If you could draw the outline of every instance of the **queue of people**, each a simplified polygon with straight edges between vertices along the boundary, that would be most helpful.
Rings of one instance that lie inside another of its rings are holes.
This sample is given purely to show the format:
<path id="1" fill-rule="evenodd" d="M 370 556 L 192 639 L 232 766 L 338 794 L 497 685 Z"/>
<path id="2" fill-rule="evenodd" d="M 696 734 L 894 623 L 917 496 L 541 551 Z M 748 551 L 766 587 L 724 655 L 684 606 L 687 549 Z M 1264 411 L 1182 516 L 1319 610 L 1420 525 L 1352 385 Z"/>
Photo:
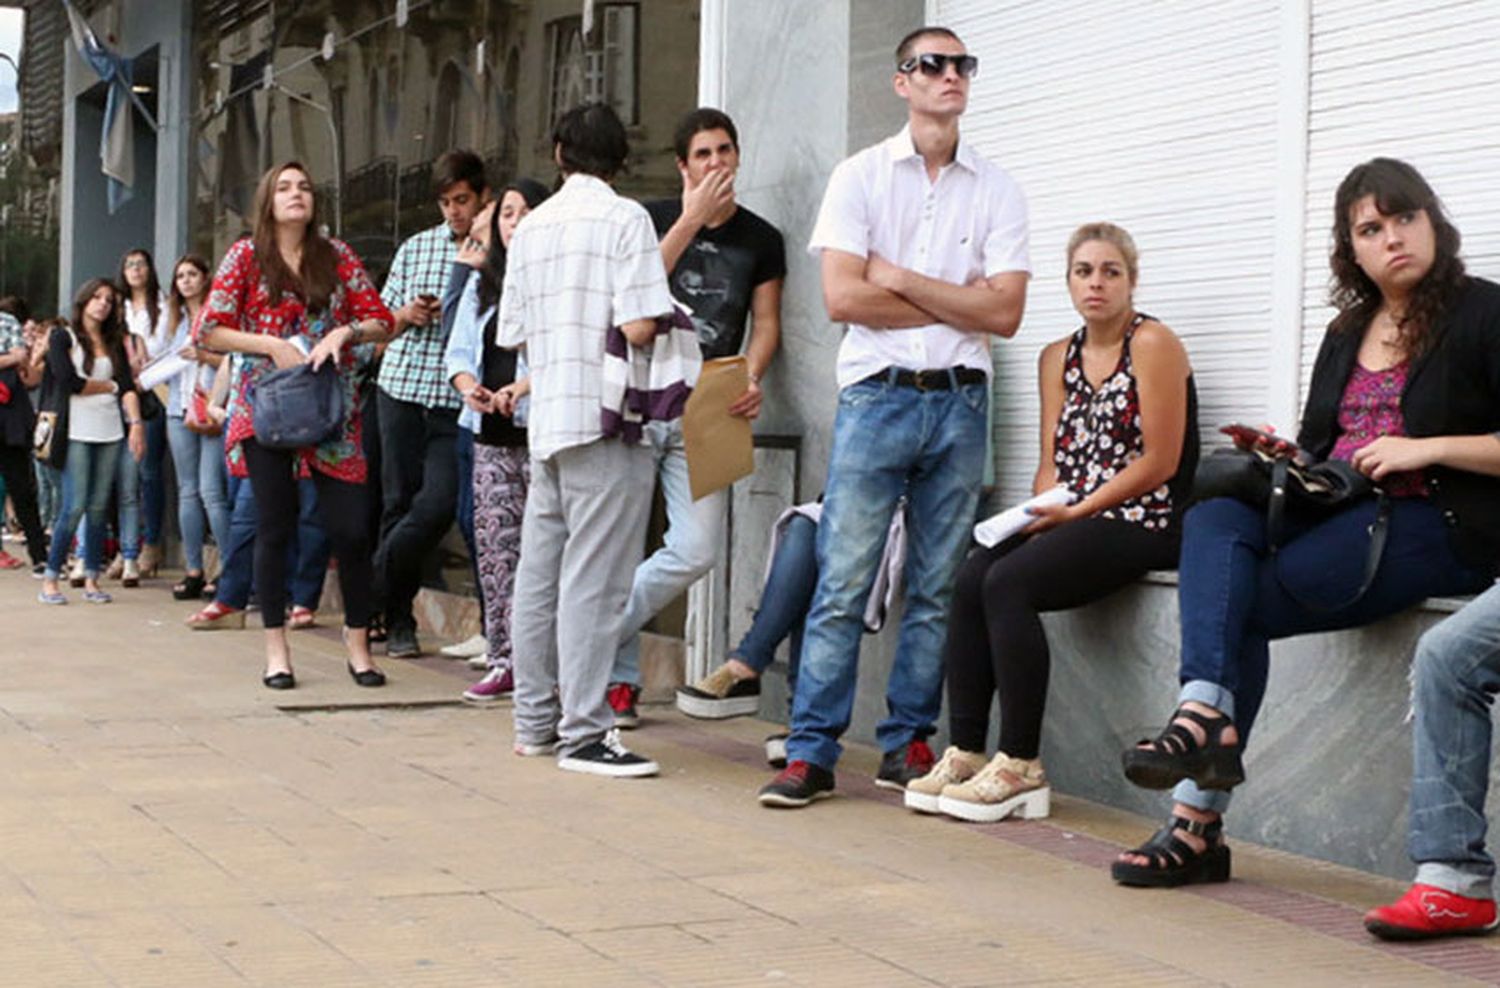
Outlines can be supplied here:
<path id="1" fill-rule="evenodd" d="M 1323 340 L 1295 444 L 1267 428 L 1234 432 L 1245 452 L 1347 464 L 1371 486 L 1331 510 L 1270 519 L 1263 503 L 1193 491 L 1200 427 L 1188 349 L 1167 324 L 1135 308 L 1140 256 L 1128 231 L 1106 222 L 1081 225 L 1066 244 L 1065 283 L 1082 324 L 1042 350 L 1037 371 L 1043 421 L 1034 493 L 1060 495 L 998 545 L 973 545 L 989 423 L 993 343 L 1020 328 L 1031 272 L 1028 207 L 1018 183 L 961 137 L 959 124 L 979 62 L 952 30 L 927 26 L 898 43 L 892 87 L 907 106 L 907 126 L 834 169 L 811 238 L 829 318 L 846 326 L 837 361 L 838 402 L 824 498 L 787 516 L 752 632 L 707 677 L 678 692 L 681 710 L 705 718 L 752 713 L 776 643 L 794 637 L 790 729 L 767 740 L 778 773 L 758 794 L 762 805 L 795 809 L 830 796 L 855 696 L 860 639 L 871 628 L 871 601 L 903 597 L 876 780 L 916 811 L 987 823 L 1051 812 L 1040 741 L 1051 661 L 1041 614 L 1093 603 L 1154 569 L 1180 569 L 1181 665 L 1176 709 L 1159 735 L 1124 749 L 1122 771 L 1135 785 L 1173 792 L 1167 824 L 1111 866 L 1124 886 L 1176 886 L 1231 878 L 1223 821 L 1268 679 L 1270 640 L 1367 624 L 1435 595 L 1483 594 L 1421 640 L 1416 657 L 1411 892 L 1365 919 L 1376 936 L 1410 938 L 1486 932 L 1497 925 L 1484 817 L 1492 700 L 1500 684 L 1500 342 L 1500 287 L 1465 271 L 1458 234 L 1428 183 L 1408 164 L 1381 157 L 1353 168 L 1334 197 L 1332 267 L 1336 315 Z M 404 242 L 378 292 L 353 250 L 322 231 L 312 174 L 295 160 L 271 168 L 257 187 L 250 235 L 231 246 L 212 277 L 203 258 L 180 258 L 163 297 L 149 251 L 127 252 L 117 280 L 94 278 L 78 289 L 70 319 L 35 325 L 0 303 L 0 382 L 13 396 L 0 404 L 0 469 L 48 605 L 68 602 L 60 586 L 74 542 L 86 602 L 110 601 L 100 582 L 108 524 L 115 522 L 122 582 L 138 582 L 160 563 L 165 450 L 171 448 L 186 569 L 173 595 L 210 598 L 191 628 L 243 627 L 252 585 L 265 629 L 265 687 L 296 688 L 288 629 L 312 623 L 329 552 L 337 561 L 348 672 L 360 688 L 386 684 L 369 645 L 383 633 L 389 658 L 421 656 L 413 603 L 433 548 L 456 519 L 469 546 L 485 629 L 472 655 L 484 675 L 463 694 L 473 704 L 514 696 L 515 754 L 556 757 L 559 768 L 620 778 L 653 775 L 659 765 L 625 746 L 619 731 L 639 723 L 637 634 L 652 615 L 719 560 L 726 495 L 691 498 L 680 416 L 701 360 L 745 353 L 750 384 L 728 413 L 754 419 L 766 398 L 759 383 L 778 351 L 785 249 L 781 233 L 735 200 L 740 135 L 721 110 L 696 109 L 674 135 L 682 195 L 642 206 L 611 188 L 630 154 L 625 128 L 610 107 L 594 103 L 562 114 L 553 131 L 558 187 L 520 178 L 494 191 L 477 155 L 451 150 L 433 168 L 441 222 Z M 315 417 L 311 401 L 288 410 L 268 398 L 291 381 L 332 401 L 314 436 L 286 439 L 285 416 Z M 665 545 L 644 559 L 643 534 L 657 483 L 668 507 Z M 162 400 L 139 380 L 150 362 L 174 354 L 186 362 Z M 930 748 L 946 687 L 949 745 L 939 758 Z M 203 556 L 209 533 L 224 559 L 216 584 Z M 993 699 L 1000 711 L 997 747 L 989 747 Z"/>

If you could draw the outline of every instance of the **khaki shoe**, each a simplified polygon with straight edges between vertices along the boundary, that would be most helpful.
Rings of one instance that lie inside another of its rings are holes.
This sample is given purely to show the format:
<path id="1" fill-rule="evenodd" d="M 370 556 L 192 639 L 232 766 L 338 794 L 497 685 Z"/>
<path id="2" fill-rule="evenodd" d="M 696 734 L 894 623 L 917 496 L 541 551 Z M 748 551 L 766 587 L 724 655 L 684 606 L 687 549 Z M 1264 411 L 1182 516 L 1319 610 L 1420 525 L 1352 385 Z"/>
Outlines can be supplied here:
<path id="1" fill-rule="evenodd" d="M 938 813 L 940 796 L 946 787 L 966 781 L 983 769 L 987 763 L 983 753 L 968 752 L 950 745 L 940 759 L 927 774 L 908 783 L 904 791 L 904 806 L 922 813 Z"/>
<path id="2" fill-rule="evenodd" d="M 966 782 L 946 786 L 939 797 L 938 810 L 945 814 L 973 822 L 996 822 L 1018 811 L 1023 819 L 1036 819 L 1048 816 L 1050 811 L 1050 791 L 1040 759 L 1020 760 L 999 752 L 979 772 Z"/>
<path id="3" fill-rule="evenodd" d="M 104 577 L 108 579 L 117 580 L 121 577 L 124 566 L 124 557 L 120 555 L 116 555 L 105 570 Z"/>
<path id="4" fill-rule="evenodd" d="M 162 557 L 160 544 L 146 542 L 143 545 L 138 559 L 139 577 L 152 578 L 157 577 Z"/>
<path id="5" fill-rule="evenodd" d="M 737 679 L 727 661 L 691 686 L 679 688 L 676 693 L 676 704 L 679 710 L 692 717 L 704 719 L 720 719 L 756 713 L 759 708 L 760 683 L 758 678 Z"/>

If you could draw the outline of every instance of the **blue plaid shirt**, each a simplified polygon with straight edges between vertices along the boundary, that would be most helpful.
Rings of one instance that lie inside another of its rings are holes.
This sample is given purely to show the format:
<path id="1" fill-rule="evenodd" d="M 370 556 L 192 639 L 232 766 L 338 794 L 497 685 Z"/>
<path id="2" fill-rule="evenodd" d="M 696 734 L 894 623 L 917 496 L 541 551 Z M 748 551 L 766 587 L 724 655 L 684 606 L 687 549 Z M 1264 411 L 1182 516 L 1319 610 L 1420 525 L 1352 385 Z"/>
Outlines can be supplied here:
<path id="1" fill-rule="evenodd" d="M 463 401 L 447 381 L 445 359 L 446 340 L 440 319 L 434 319 L 428 326 L 408 326 L 386 350 L 377 381 L 380 388 L 393 398 L 433 408 L 458 409 Z M 445 222 L 409 237 L 398 249 L 381 293 L 382 301 L 393 311 L 425 293 L 442 298 L 459 244 Z"/>
<path id="2" fill-rule="evenodd" d="M 0 356 L 15 348 L 26 348 L 22 323 L 9 313 L 0 312 Z"/>

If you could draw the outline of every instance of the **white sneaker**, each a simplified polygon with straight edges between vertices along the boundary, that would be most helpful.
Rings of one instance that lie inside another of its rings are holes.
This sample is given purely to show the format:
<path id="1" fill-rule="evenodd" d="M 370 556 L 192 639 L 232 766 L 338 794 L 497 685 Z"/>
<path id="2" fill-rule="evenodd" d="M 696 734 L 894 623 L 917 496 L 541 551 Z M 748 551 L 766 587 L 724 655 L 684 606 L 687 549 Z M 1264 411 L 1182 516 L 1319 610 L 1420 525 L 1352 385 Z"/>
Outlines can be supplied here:
<path id="1" fill-rule="evenodd" d="M 465 641 L 449 645 L 439 649 L 439 653 L 445 658 L 456 659 L 466 659 L 478 655 L 483 655 L 488 647 L 488 642 L 485 636 L 481 633 L 472 636 Z"/>
<path id="2" fill-rule="evenodd" d="M 488 652 L 479 652 L 481 653 L 467 657 L 466 662 L 469 668 L 477 670 L 487 670 L 489 667 Z"/>
<path id="3" fill-rule="evenodd" d="M 517 755 L 523 757 L 536 757 L 555 754 L 560 743 L 559 739 L 555 738 L 540 742 L 525 742 L 518 740 L 513 744 L 513 752 Z"/>

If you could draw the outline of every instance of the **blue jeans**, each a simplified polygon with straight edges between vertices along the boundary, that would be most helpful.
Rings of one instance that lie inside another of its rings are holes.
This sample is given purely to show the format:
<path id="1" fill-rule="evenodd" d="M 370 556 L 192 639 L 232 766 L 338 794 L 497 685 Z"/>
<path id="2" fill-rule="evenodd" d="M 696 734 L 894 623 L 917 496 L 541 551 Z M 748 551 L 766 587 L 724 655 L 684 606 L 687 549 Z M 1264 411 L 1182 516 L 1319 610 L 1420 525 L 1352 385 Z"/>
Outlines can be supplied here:
<path id="1" fill-rule="evenodd" d="M 138 560 L 141 544 L 141 493 L 142 461 L 137 461 L 127 448 L 122 450 L 115 463 L 115 484 L 118 503 L 116 532 L 119 542 L 121 556 L 127 560 Z"/>
<path id="2" fill-rule="evenodd" d="M 610 675 L 610 681 L 640 685 L 639 632 L 654 616 L 717 563 L 722 545 L 728 490 L 720 490 L 695 501 L 691 495 L 686 455 L 679 422 L 649 422 L 644 429 L 654 455 L 655 467 L 665 502 L 668 524 L 663 546 L 636 567 L 622 630 L 622 642 Z"/>
<path id="3" fill-rule="evenodd" d="M 167 428 L 178 485 L 178 519 L 188 571 L 203 571 L 203 547 L 206 533 L 205 518 L 222 555 L 230 544 L 230 509 L 227 491 L 223 436 L 205 436 L 188 429 L 179 415 L 167 418 Z"/>
<path id="4" fill-rule="evenodd" d="M 164 462 L 168 446 L 168 434 L 167 415 L 163 413 L 144 421 L 146 446 L 145 455 L 139 466 L 143 535 L 145 543 L 160 546 L 166 499 Z"/>
<path id="5" fill-rule="evenodd" d="M 789 637 L 788 695 L 794 695 L 799 670 L 804 624 L 817 583 L 816 524 L 804 515 L 793 515 L 787 522 L 762 591 L 759 604 L 749 629 L 728 655 L 761 673 L 772 664 L 776 647 Z"/>
<path id="6" fill-rule="evenodd" d="M 460 426 L 455 439 L 455 458 L 458 474 L 458 490 L 456 510 L 456 520 L 468 551 L 475 588 L 481 587 L 478 559 L 478 552 L 474 532 L 474 432 Z M 480 627 L 484 628 L 484 592 L 476 594 L 480 611 Z"/>
<path id="7" fill-rule="evenodd" d="M 56 517 L 61 505 L 62 472 L 57 469 L 38 460 L 33 460 L 36 476 L 37 496 L 39 517 L 49 525 Z"/>
<path id="8" fill-rule="evenodd" d="M 226 549 L 221 548 L 222 566 L 215 600 L 229 607 L 244 609 L 248 604 L 253 586 L 253 570 L 257 523 L 256 502 L 248 479 L 229 477 L 229 489 L 232 508 Z M 289 598 L 294 605 L 318 609 L 331 549 L 323 529 L 316 516 L 318 502 L 313 481 L 305 478 L 299 480 L 299 516 L 296 536 L 288 550 Z"/>
<path id="9" fill-rule="evenodd" d="M 1418 867 L 1416 881 L 1473 898 L 1491 898 L 1495 861 L 1485 849 L 1486 825 L 1485 805 L 1489 779 L 1492 728 L 1491 705 L 1500 687 L 1500 588 L 1499 584 L 1422 636 L 1413 665 L 1413 784 L 1410 798 L 1408 852 Z"/>
<path id="10" fill-rule="evenodd" d="M 980 382 L 947 390 L 923 391 L 869 378 L 844 388 L 839 395 L 822 518 L 817 530 L 818 586 L 807 618 L 787 756 L 832 770 L 842 750 L 838 739 L 851 722 L 864 611 L 883 550 L 890 519 L 903 492 L 908 496 L 908 555 L 905 572 L 906 594 L 896 655 L 887 686 L 888 716 L 877 726 L 877 740 L 887 753 L 932 733 L 940 710 L 943 673 L 942 651 L 955 572 L 969 543 L 985 463 L 988 385 Z"/>
<path id="11" fill-rule="evenodd" d="M 86 516 L 86 537 L 82 541 L 80 550 L 85 560 L 85 572 L 92 578 L 99 574 L 105 524 L 112 479 L 116 471 L 116 459 L 122 457 L 123 441 L 98 443 L 73 440 L 68 443 L 59 510 L 55 520 L 45 573 L 47 579 L 56 580 L 66 560 L 70 540 L 68 536 Z"/>
<path id="12" fill-rule="evenodd" d="M 1269 641 L 1291 636 L 1363 626 L 1417 604 L 1426 597 L 1473 593 L 1487 585 L 1489 575 L 1471 570 L 1454 555 L 1440 509 L 1425 499 L 1394 499 L 1385 550 L 1374 582 L 1361 599 L 1347 606 L 1320 610 L 1306 604 L 1330 608 L 1348 598 L 1361 583 L 1366 560 L 1367 532 L 1376 515 L 1375 499 L 1368 499 L 1317 523 L 1292 521 L 1279 552 L 1271 553 L 1267 543 L 1264 510 L 1231 498 L 1217 498 L 1197 505 L 1186 514 L 1180 565 L 1179 604 L 1181 619 L 1181 700 L 1205 703 L 1233 718 L 1243 744 L 1248 739 L 1264 695 L 1269 669 Z M 1173 791 L 1177 802 L 1220 813 L 1229 805 L 1229 792 L 1201 789 L 1187 779 Z"/>

